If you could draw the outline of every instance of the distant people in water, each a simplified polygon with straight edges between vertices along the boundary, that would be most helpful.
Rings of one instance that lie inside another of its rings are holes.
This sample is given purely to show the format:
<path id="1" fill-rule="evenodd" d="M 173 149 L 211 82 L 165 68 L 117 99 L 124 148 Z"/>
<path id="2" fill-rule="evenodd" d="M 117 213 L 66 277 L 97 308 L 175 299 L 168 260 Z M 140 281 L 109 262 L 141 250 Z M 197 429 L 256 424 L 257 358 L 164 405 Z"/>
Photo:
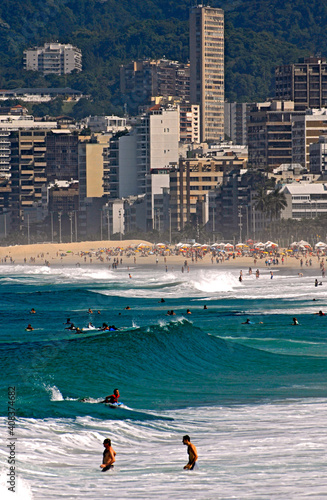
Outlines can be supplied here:
<path id="1" fill-rule="evenodd" d="M 107 438 L 106 438 L 103 443 L 105 450 L 103 453 L 103 458 L 102 462 L 104 462 L 99 466 L 102 468 L 102 472 L 115 468 L 114 467 L 116 453 L 112 447 L 111 444 L 111 440 Z"/>
<path id="2" fill-rule="evenodd" d="M 30 311 L 30 314 L 35 314 L 36 312 L 34 308 L 33 307 Z"/>
<path id="3" fill-rule="evenodd" d="M 172 310 L 171 310 L 167 312 L 167 315 L 175 315 L 175 312 Z"/>
<path id="4" fill-rule="evenodd" d="M 28 324 L 25 330 L 28 331 L 32 331 L 35 329 L 30 325 L 32 324 Z"/>
<path id="5" fill-rule="evenodd" d="M 185 446 L 187 446 L 187 451 L 189 458 L 188 462 L 184 467 L 184 469 L 193 470 L 195 467 L 198 457 L 197 450 L 194 444 L 191 443 L 190 438 L 188 435 L 184 435 L 186 436 L 183 436 L 182 441 Z"/>
<path id="6" fill-rule="evenodd" d="M 296 317 L 293 317 L 293 321 L 292 325 L 299 325 L 299 323 Z"/>
<path id="7" fill-rule="evenodd" d="M 188 309 L 187 308 L 186 314 L 192 314 L 190 310 Z"/>
<path id="8" fill-rule="evenodd" d="M 127 306 L 123 309 L 128 310 L 132 309 L 129 307 L 131 306 Z"/>
<path id="9" fill-rule="evenodd" d="M 204 305 L 203 309 L 206 310 L 208 309 L 206 305 Z"/>
<path id="10" fill-rule="evenodd" d="M 161 297 L 160 303 L 164 303 L 166 301 L 162 298 Z"/>
<path id="11" fill-rule="evenodd" d="M 245 322 L 241 323 L 244 324 L 252 324 L 252 323 L 248 317 Z"/>
<path id="12" fill-rule="evenodd" d="M 89 308 L 88 311 L 89 314 L 93 314 L 93 312 L 91 308 Z"/>
<path id="13" fill-rule="evenodd" d="M 316 315 L 321 316 L 325 316 L 325 312 L 324 314 L 321 310 L 317 313 L 313 313 Z"/>
<path id="14" fill-rule="evenodd" d="M 318 279 L 315 279 L 315 287 L 319 286 L 318 285 Z"/>

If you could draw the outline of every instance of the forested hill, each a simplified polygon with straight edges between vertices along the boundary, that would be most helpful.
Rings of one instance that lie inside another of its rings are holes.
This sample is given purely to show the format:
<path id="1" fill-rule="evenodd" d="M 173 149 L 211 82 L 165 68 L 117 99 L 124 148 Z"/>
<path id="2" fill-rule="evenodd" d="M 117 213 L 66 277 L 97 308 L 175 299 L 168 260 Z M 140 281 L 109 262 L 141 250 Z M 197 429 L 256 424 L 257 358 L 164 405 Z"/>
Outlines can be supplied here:
<path id="1" fill-rule="evenodd" d="M 0 88 L 63 86 L 70 86 L 91 95 L 94 101 L 75 106 L 75 114 L 99 113 L 117 111 L 120 105 L 118 86 L 119 80 L 119 65 L 131 59 L 147 57 L 158 58 L 164 56 L 170 59 L 184 61 L 188 60 L 188 25 L 189 7 L 195 3 L 187 0 L 0 0 Z M 209 5 L 224 8 L 226 24 L 226 98 L 230 100 L 249 101 L 264 99 L 273 94 L 273 75 L 275 66 L 284 63 L 295 62 L 299 57 L 317 53 L 327 56 L 327 37 L 325 31 L 327 23 L 327 2 L 320 0 L 225 0 L 221 1 L 213 0 Z M 23 50 L 33 45 L 56 40 L 78 46 L 83 52 L 83 73 L 62 77 L 50 76 L 46 78 L 39 74 L 22 70 Z"/>

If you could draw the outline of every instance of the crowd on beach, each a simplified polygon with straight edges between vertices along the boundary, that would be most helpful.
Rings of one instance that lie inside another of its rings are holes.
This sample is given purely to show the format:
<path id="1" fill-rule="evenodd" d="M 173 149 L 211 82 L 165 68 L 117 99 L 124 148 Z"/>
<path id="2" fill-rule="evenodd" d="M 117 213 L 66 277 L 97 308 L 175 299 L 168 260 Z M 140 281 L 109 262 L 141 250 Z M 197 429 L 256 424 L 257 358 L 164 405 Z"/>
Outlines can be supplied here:
<path id="1" fill-rule="evenodd" d="M 70 249 L 68 244 L 59 245 L 55 244 L 8 247 L 0 248 L 1 264 L 52 265 L 73 265 L 77 267 L 88 264 L 107 264 L 110 268 L 115 269 L 124 263 L 128 265 L 162 264 L 182 262 L 187 259 L 189 262 L 205 264 L 224 264 L 229 265 L 234 264 L 242 259 L 248 261 L 252 260 L 255 266 L 257 261 L 263 262 L 267 265 L 299 264 L 301 266 L 312 266 L 314 257 L 320 261 L 327 253 L 327 244 L 320 242 L 313 247 L 306 242 L 295 242 L 288 248 L 281 248 L 275 243 L 269 241 L 265 243 L 248 241 L 234 245 L 230 243 L 199 244 L 179 243 L 175 246 L 162 243 L 152 244 L 147 242 L 136 244 L 132 241 L 127 242 L 110 242 L 110 246 L 105 246 L 89 248 L 92 242 L 74 243 L 74 248 Z M 33 253 L 37 248 L 38 252 Z"/>

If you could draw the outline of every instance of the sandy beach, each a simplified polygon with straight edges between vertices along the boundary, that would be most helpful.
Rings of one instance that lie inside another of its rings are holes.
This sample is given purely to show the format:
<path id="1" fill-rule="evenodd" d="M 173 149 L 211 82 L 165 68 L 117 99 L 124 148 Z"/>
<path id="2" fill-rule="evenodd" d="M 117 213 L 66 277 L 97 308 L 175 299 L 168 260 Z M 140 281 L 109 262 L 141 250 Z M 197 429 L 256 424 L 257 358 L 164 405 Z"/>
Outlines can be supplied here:
<path id="1" fill-rule="evenodd" d="M 157 265 L 175 269 L 182 268 L 186 260 L 188 266 L 237 268 L 246 271 L 250 266 L 252 269 L 265 267 L 265 259 L 273 259 L 273 254 L 262 253 L 254 257 L 252 253 L 242 254 L 235 253 L 235 258 L 226 255 L 218 260 L 212 252 L 204 253 L 198 250 L 198 258 L 193 251 L 193 260 L 190 252 L 181 252 L 175 249 L 174 245 L 165 249 L 156 247 L 150 242 L 143 240 L 133 240 L 111 241 L 105 240 L 101 241 L 91 241 L 67 243 L 49 243 L 0 247 L 0 261 L 2 265 L 13 264 L 60 266 L 102 265 L 111 266 L 115 259 L 119 258 L 119 265 L 121 258 L 123 266 L 153 266 Z M 271 263 L 273 268 L 292 268 L 299 273 L 308 270 L 319 270 L 319 261 L 317 255 L 308 253 L 305 255 L 291 254 L 285 249 L 279 249 L 278 263 Z M 301 268 L 301 258 L 303 262 Z"/>

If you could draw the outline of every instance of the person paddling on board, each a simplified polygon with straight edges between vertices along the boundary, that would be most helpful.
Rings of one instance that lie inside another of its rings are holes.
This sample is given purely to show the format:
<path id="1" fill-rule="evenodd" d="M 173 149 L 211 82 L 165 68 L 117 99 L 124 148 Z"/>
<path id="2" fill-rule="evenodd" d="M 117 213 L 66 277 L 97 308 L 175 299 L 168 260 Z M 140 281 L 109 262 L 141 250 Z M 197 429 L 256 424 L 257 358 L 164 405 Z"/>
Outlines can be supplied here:
<path id="1" fill-rule="evenodd" d="M 119 391 L 118 389 L 114 389 L 113 394 L 109 396 L 106 397 L 104 401 L 101 402 L 104 403 L 116 404 L 118 403 L 118 399 L 120 396 Z"/>
<path id="2" fill-rule="evenodd" d="M 113 468 L 114 468 L 114 465 L 116 453 L 113 449 L 111 445 L 111 440 L 107 438 L 106 438 L 103 443 L 105 450 L 103 453 L 103 463 L 99 466 L 102 468 L 102 472 L 104 472 Z"/>
<path id="3" fill-rule="evenodd" d="M 183 468 L 186 469 L 193 470 L 196 464 L 196 462 L 198 458 L 197 450 L 195 446 L 191 443 L 190 438 L 188 435 L 184 435 L 182 440 L 183 444 L 187 446 L 187 452 L 189 456 L 189 460 L 187 464 Z"/>

